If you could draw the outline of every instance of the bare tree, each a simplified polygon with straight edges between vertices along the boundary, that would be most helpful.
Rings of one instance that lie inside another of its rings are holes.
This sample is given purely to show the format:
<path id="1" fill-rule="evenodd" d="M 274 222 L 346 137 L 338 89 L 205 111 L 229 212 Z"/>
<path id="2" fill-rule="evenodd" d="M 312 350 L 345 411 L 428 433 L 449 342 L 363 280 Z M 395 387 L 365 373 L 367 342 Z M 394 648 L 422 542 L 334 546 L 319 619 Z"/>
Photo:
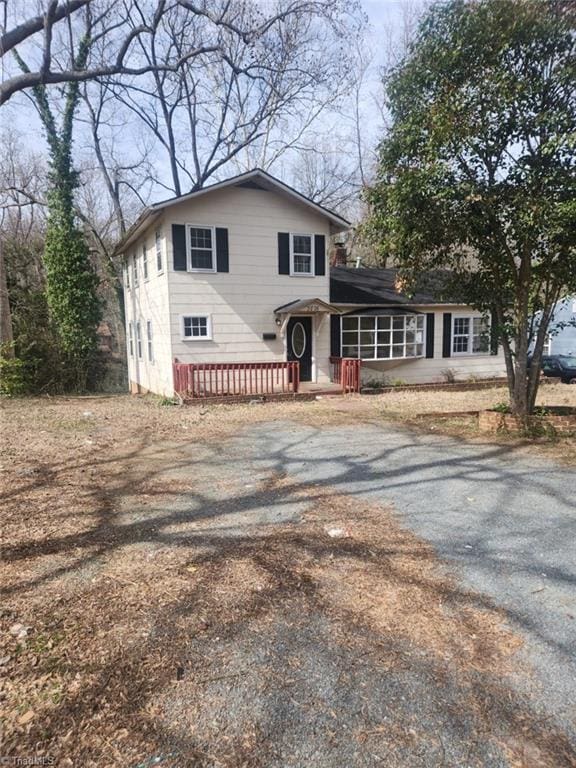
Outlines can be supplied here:
<path id="1" fill-rule="evenodd" d="M 154 37 L 139 40 L 141 61 L 150 69 L 150 74 L 142 78 L 109 80 L 109 88 L 153 137 L 170 172 L 165 186 L 176 194 L 201 187 L 230 162 L 242 167 L 258 165 L 268 167 L 280 157 L 325 108 L 350 86 L 348 59 L 349 40 L 361 32 L 363 19 L 356 5 L 335 0 L 307 3 L 280 3 L 264 22 L 254 22 L 262 16 L 254 0 L 239 0 L 235 3 L 210 3 L 211 8 L 221 5 L 220 13 L 203 11 L 195 4 L 182 2 L 165 14 Z M 209 41 L 211 50 L 187 60 L 174 72 L 163 69 L 157 65 L 166 60 L 182 60 L 189 44 L 198 49 L 202 41 Z"/>
<path id="2" fill-rule="evenodd" d="M 8 285 L 5 249 L 8 238 L 25 242 L 43 219 L 43 208 L 40 190 L 45 173 L 42 161 L 38 156 L 25 151 L 12 131 L 7 130 L 2 133 L 1 142 L 4 150 L 0 158 L 0 336 L 1 354 L 5 357 L 14 357 L 13 343 L 14 339 Z M 34 268 L 39 268 L 37 263 Z"/>
<path id="3" fill-rule="evenodd" d="M 8 5 L 7 0 L 3 0 L 0 19 L 0 56 L 3 60 L 4 78 L 0 86 L 0 105 L 8 101 L 15 93 L 42 85 L 93 80 L 101 77 L 142 75 L 153 72 L 176 72 L 187 62 L 212 52 L 226 58 L 227 52 L 221 41 L 231 36 L 249 49 L 266 40 L 272 30 L 297 15 L 326 16 L 343 5 L 343 0 L 295 0 L 278 4 L 278 10 L 264 14 L 255 2 L 222 0 L 201 0 L 197 2 L 157 0 L 48 0 L 43 13 L 29 17 L 29 3 Z M 167 16 L 181 15 L 190 20 L 203 22 L 204 37 L 184 42 L 183 46 L 173 48 L 169 58 L 139 55 L 153 49 L 151 43 Z M 59 66 L 62 50 L 76 47 L 73 38 L 77 33 L 90 38 L 91 55 L 81 67 Z M 25 72 L 10 69 L 4 57 L 19 46 L 40 50 L 34 65 Z M 255 59 L 245 61 L 237 71 L 247 76 L 262 77 L 261 63 Z M 227 63 L 234 70 L 238 65 L 231 57 Z"/>

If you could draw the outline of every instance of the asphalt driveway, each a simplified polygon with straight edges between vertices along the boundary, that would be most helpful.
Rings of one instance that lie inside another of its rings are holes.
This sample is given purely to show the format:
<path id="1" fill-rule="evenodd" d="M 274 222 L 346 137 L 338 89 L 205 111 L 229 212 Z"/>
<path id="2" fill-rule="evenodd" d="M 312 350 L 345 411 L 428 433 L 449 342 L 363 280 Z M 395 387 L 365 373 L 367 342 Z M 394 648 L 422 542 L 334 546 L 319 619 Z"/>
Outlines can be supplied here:
<path id="1" fill-rule="evenodd" d="M 340 493 L 393 505 L 401 522 L 433 545 L 440 556 L 455 565 L 458 577 L 469 587 L 504 609 L 508 623 L 525 639 L 525 656 L 534 673 L 517 680 L 540 712 L 562 726 L 574 743 L 576 706 L 576 472 L 532 457 L 520 457 L 505 446 L 467 443 L 440 436 L 420 434 L 390 426 L 363 425 L 322 429 L 277 423 L 261 425 L 232 440 L 228 450 L 248 460 L 246 472 L 282 474 L 306 485 L 326 485 Z M 260 523 L 293 512 L 289 498 L 279 504 L 256 514 Z"/>

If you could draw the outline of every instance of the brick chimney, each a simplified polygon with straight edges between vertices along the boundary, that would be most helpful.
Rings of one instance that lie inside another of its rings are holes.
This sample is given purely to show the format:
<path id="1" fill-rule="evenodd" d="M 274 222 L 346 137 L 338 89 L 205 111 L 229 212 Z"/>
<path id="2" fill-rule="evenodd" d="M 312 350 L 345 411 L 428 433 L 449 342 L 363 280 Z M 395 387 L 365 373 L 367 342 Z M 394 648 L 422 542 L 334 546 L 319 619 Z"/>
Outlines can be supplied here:
<path id="1" fill-rule="evenodd" d="M 331 266 L 338 267 L 345 267 L 347 264 L 348 255 L 346 247 L 343 243 L 336 242 L 331 254 L 330 262 Z"/>

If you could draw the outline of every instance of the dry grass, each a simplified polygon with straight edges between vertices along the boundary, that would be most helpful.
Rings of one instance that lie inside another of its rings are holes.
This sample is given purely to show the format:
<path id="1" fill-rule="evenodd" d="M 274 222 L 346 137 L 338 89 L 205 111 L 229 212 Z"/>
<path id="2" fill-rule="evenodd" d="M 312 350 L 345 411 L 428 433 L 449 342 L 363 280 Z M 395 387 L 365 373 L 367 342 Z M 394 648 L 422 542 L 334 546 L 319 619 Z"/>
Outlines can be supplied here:
<path id="1" fill-rule="evenodd" d="M 521 706 L 502 708 L 507 695 L 506 676 L 515 668 L 514 653 L 520 642 L 505 626 L 498 611 L 474 595 L 462 592 L 424 543 L 400 527 L 387 510 L 352 503 L 325 490 L 305 489 L 306 498 L 318 497 L 302 525 L 278 526 L 254 536 L 202 546 L 185 540 L 187 521 L 178 521 L 182 536 L 177 544 L 157 543 L 152 510 L 172 503 L 197 485 L 186 445 L 210 445 L 257 421 L 287 419 L 321 425 L 390 417 L 408 422 L 440 403 L 456 411 L 455 394 L 428 392 L 260 406 L 195 408 L 159 407 L 152 398 L 65 398 L 7 402 L 2 405 L 2 587 L 0 689 L 2 755 L 52 755 L 63 765 L 131 766 L 148 756 L 163 753 L 195 734 L 185 745 L 196 762 L 167 757 L 163 765 L 257 766 L 261 747 L 248 722 L 242 738 L 235 732 L 215 743 L 209 720 L 200 716 L 199 702 L 215 692 L 210 686 L 233 662 L 215 651 L 215 637 L 265 636 L 268 627 L 290 604 L 304 623 L 313 610 L 330 620 L 337 644 L 355 656 L 365 654 L 379 667 L 410 668 L 414 658 L 402 650 L 404 642 L 420 650 L 440 677 L 452 670 L 468 697 L 469 714 L 482 738 L 496 738 L 509 750 L 511 765 L 568 766 L 573 756 L 563 737 L 537 722 Z M 357 742 L 374 748 L 374 739 L 391 754 L 415 737 L 401 719 L 385 727 L 372 724 L 356 732 Z M 459 393 L 462 402 L 497 402 L 502 392 Z M 563 405 L 576 389 L 549 387 L 542 394 Z M 176 677 L 181 667 L 188 680 L 184 707 Z M 333 540 L 326 535 L 327 525 L 344 527 L 347 536 Z M 139 523 L 126 522 L 126 510 L 139 510 Z M 279 691 L 287 682 L 280 678 L 273 683 Z M 384 645 L 371 645 L 374 632 Z M 537 756 L 530 762 L 522 762 L 525 753 Z M 15 624 L 27 630 L 20 638 Z"/>

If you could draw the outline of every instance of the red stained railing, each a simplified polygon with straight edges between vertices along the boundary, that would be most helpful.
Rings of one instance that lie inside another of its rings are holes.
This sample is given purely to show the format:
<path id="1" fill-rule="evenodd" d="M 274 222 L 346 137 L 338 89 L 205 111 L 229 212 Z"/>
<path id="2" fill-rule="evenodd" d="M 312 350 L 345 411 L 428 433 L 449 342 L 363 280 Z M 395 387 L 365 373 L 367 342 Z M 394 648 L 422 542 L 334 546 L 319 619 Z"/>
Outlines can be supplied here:
<path id="1" fill-rule="evenodd" d="M 351 393 L 360 392 L 360 387 L 361 359 L 349 358 L 331 357 L 330 362 L 332 369 L 332 382 L 341 384 L 343 393 Z"/>
<path id="2" fill-rule="evenodd" d="M 181 397 L 200 398 L 291 393 L 297 393 L 299 389 L 299 362 L 249 363 L 182 363 L 175 361 L 173 365 L 174 389 Z"/>

